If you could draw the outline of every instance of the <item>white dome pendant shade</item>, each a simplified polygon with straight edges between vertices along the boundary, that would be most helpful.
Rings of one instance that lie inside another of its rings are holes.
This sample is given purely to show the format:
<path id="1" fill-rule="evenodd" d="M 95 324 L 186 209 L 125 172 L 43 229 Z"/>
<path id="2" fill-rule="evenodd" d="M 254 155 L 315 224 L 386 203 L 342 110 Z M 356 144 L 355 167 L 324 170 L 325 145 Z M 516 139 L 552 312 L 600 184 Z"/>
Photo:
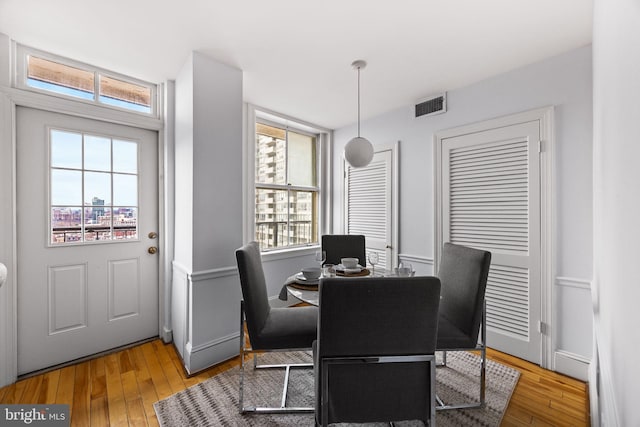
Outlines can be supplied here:
<path id="1" fill-rule="evenodd" d="M 358 70 L 358 119 L 357 123 L 358 131 L 358 136 L 353 138 L 345 145 L 344 152 L 344 156 L 347 162 L 354 168 L 366 167 L 371 161 L 374 154 L 372 143 L 365 138 L 360 136 L 360 70 L 366 67 L 366 62 L 362 60 L 357 60 L 352 63 L 352 67 Z"/>
<path id="2" fill-rule="evenodd" d="M 346 145 L 344 149 L 344 156 L 347 162 L 354 168 L 366 167 L 371 161 L 374 154 L 374 150 L 372 144 L 364 137 L 357 136 L 351 139 Z"/>

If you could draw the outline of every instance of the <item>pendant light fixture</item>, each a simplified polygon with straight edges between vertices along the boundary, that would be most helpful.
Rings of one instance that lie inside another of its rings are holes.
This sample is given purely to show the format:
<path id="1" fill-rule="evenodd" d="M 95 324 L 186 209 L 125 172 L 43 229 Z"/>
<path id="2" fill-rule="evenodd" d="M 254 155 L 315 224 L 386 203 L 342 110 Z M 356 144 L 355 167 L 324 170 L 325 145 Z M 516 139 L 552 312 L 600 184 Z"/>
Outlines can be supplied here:
<path id="1" fill-rule="evenodd" d="M 344 156 L 347 162 L 354 168 L 365 167 L 370 163 L 373 157 L 374 153 L 373 147 L 370 141 L 365 138 L 360 136 L 360 70 L 366 67 L 367 63 L 363 60 L 356 60 L 351 64 L 354 69 L 357 69 L 358 75 L 358 79 L 357 126 L 357 130 L 358 136 L 353 138 L 345 145 L 344 152 Z"/>

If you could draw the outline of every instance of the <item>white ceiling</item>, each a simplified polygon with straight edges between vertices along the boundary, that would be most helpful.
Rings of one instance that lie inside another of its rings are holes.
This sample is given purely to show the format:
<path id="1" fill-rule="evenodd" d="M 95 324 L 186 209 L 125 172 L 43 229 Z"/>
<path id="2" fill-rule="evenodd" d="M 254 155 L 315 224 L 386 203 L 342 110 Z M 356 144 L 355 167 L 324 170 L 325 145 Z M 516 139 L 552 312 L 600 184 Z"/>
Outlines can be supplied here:
<path id="1" fill-rule="evenodd" d="M 20 43 L 154 83 L 175 78 L 191 51 L 198 51 L 244 71 L 244 100 L 327 128 L 338 128 L 356 121 L 357 74 L 350 65 L 353 60 L 364 59 L 369 65 L 361 73 L 362 119 L 403 106 L 407 106 L 428 95 L 462 87 L 496 74 L 591 43 L 592 0 L 326 0 L 320 1 L 298 0 L 111 0 L 99 2 L 86 0 L 0 0 L 0 31 Z"/>

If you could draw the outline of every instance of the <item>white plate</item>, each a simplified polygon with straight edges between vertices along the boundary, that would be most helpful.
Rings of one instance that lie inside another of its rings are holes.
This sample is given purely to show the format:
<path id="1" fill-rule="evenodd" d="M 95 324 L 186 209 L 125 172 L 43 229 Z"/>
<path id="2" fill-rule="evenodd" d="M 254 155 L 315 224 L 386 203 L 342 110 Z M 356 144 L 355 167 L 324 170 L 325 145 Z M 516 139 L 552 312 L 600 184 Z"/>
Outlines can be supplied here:
<path id="1" fill-rule="evenodd" d="M 299 280 L 309 284 L 317 284 L 319 283 L 319 279 L 306 279 L 302 273 L 297 273 L 295 276 L 296 280 Z"/>

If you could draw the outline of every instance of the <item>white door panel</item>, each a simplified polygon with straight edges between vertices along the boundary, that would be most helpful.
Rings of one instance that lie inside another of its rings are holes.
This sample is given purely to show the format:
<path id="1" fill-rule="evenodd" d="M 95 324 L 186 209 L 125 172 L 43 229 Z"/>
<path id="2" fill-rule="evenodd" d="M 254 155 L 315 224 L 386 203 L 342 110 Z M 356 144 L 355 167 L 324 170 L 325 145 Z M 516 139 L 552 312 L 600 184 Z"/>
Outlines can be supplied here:
<path id="1" fill-rule="evenodd" d="M 157 240 L 149 237 L 148 232 L 158 232 L 157 133 L 150 131 L 38 110 L 19 107 L 17 111 L 18 309 L 18 373 L 23 374 L 158 335 L 158 256 L 147 252 L 148 247 L 157 245 Z M 137 173 L 131 175 L 108 174 L 103 171 L 50 170 L 51 159 L 62 154 L 50 152 L 50 137 L 56 130 L 81 135 L 84 142 L 96 135 L 109 141 L 122 141 L 134 148 L 129 159 L 117 159 L 114 147 L 93 159 L 89 159 L 88 142 L 81 144 L 84 161 L 82 168 L 90 169 L 87 165 L 113 165 L 130 161 Z M 107 196 L 96 197 L 101 184 L 88 178 L 81 180 L 82 203 L 93 196 L 93 206 L 67 209 L 49 207 L 55 199 L 71 199 L 66 188 L 53 176 L 57 173 L 112 178 Z M 67 212 L 83 212 L 82 227 L 51 227 L 51 221 L 61 224 Z M 116 210 L 115 200 L 125 201 L 136 206 Z M 126 197 L 118 180 L 128 181 L 130 196 Z M 67 242 L 79 236 L 88 242 Z M 56 235 L 66 242 L 61 244 L 55 243 Z"/>
<path id="2" fill-rule="evenodd" d="M 441 139 L 442 242 L 448 242 L 488 250 L 493 254 L 486 292 L 487 308 L 487 341 L 489 346 L 539 364 L 541 360 L 541 336 L 538 326 L 540 322 L 540 261 L 540 174 L 538 145 L 540 138 L 540 126 L 538 120 Z"/>
<path id="3" fill-rule="evenodd" d="M 360 234 L 365 235 L 366 245 L 366 253 L 377 252 L 379 257 L 377 266 L 388 269 L 392 269 L 396 251 L 393 245 L 394 233 L 393 202 L 394 179 L 393 170 L 393 148 L 388 148 L 376 150 L 372 161 L 368 166 L 360 168 L 353 168 L 345 162 L 345 233 L 350 234 Z"/>

